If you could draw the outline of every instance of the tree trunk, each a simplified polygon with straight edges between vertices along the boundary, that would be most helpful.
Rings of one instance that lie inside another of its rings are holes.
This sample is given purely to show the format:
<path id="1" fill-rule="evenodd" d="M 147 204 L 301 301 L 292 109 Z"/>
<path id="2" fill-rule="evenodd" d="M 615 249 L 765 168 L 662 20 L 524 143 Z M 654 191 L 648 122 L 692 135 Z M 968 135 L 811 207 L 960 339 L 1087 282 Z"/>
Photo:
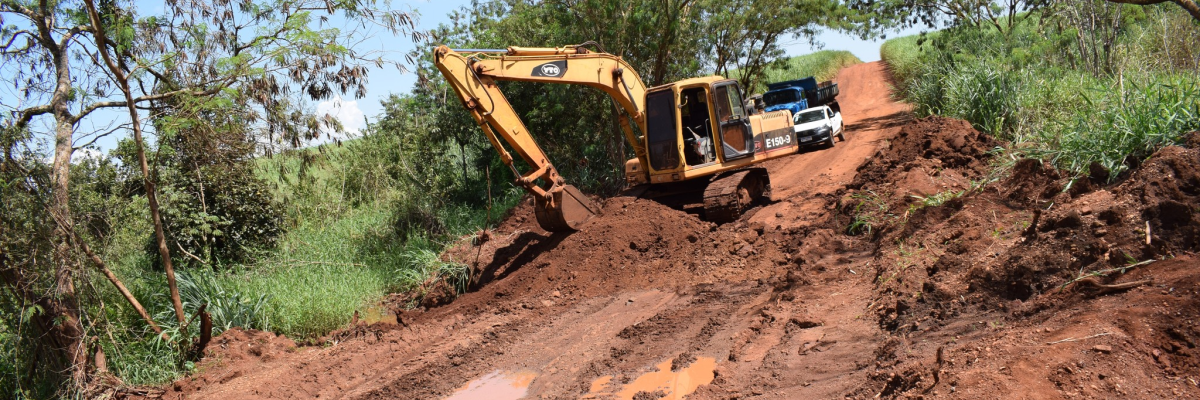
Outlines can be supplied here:
<path id="1" fill-rule="evenodd" d="M 143 181 L 154 227 L 158 251 L 163 263 L 167 277 L 170 295 L 177 320 L 181 327 L 185 325 L 185 319 L 169 249 L 166 243 L 165 235 L 162 225 L 154 184 L 149 173 L 148 164 L 145 154 L 141 125 L 135 102 L 130 89 L 127 74 L 109 57 L 108 40 L 93 0 L 85 0 L 88 13 L 95 31 L 94 35 L 102 57 L 114 76 L 115 80 L 124 96 L 127 110 L 130 117 L 141 171 L 143 175 Z"/>
<path id="2" fill-rule="evenodd" d="M 73 349 L 82 352 L 82 327 L 78 318 L 66 317 L 72 309 L 62 301 L 33 291 L 34 283 L 21 267 L 9 265 L 7 255 L 0 253 L 0 278 L 15 296 L 19 297 L 23 305 L 37 305 L 43 312 L 32 313 L 30 321 L 37 331 L 41 333 L 40 341 L 35 343 L 35 349 L 26 376 L 32 376 L 40 363 L 48 362 L 53 370 L 70 372 L 72 379 L 77 379 L 75 387 L 82 387 L 84 382 L 83 378 L 76 378 L 76 374 L 83 374 L 82 362 L 85 362 L 82 355 L 72 353 Z M 39 360 L 39 349 L 45 344 L 55 356 L 47 360 Z M 78 365 L 81 368 L 71 368 Z"/>
<path id="3" fill-rule="evenodd" d="M 53 261 L 56 269 L 54 287 L 55 293 L 39 302 L 48 316 L 58 322 L 43 327 L 54 343 L 54 350 L 62 355 L 66 362 L 73 385 L 77 388 L 82 388 L 86 380 L 86 354 L 83 344 L 83 330 L 74 282 L 76 263 L 72 253 L 71 236 L 73 225 L 69 204 L 69 174 L 70 162 L 73 152 L 73 136 L 75 120 L 68 108 L 66 99 L 71 86 L 68 58 L 60 49 L 54 55 L 57 68 L 58 80 L 52 101 L 55 121 L 55 155 L 52 165 L 52 197 L 49 206 L 49 213 L 56 223 L 51 237 L 54 246 Z"/>
<path id="4" fill-rule="evenodd" d="M 464 185 L 469 184 L 468 178 L 468 174 L 467 155 L 465 149 L 466 144 L 465 141 L 457 141 L 460 149 L 460 157 L 462 172 L 462 178 Z"/>
<path id="5" fill-rule="evenodd" d="M 150 177 L 144 149 L 144 143 L 141 133 L 140 124 L 135 106 L 131 102 L 128 107 L 133 122 L 134 138 L 137 145 L 137 150 L 140 166 L 143 176 L 143 181 L 154 227 L 158 252 L 163 262 L 167 278 L 172 303 L 178 321 L 181 327 L 185 319 L 169 249 L 166 243 L 165 235 L 160 216 L 159 205 L 156 198 L 155 186 Z M 128 86 L 124 84 L 124 91 L 128 94 Z M 127 95 L 126 99 L 133 99 Z"/>

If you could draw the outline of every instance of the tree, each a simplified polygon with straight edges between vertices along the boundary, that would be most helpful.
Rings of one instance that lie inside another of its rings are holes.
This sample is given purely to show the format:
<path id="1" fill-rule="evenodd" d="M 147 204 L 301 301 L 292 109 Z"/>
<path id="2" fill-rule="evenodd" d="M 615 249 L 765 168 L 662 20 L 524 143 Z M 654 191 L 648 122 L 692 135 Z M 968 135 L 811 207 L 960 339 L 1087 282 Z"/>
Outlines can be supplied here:
<path id="1" fill-rule="evenodd" d="M 1035 11 L 1054 4 L 1057 0 L 1001 0 L 997 1 L 985 0 L 850 0 L 846 3 L 851 9 L 876 15 L 882 20 L 897 22 L 902 26 L 913 26 L 919 23 L 931 28 L 936 28 L 943 23 L 978 27 L 986 24 L 995 28 L 1002 33 L 1008 32 Z M 1169 2 L 1179 5 L 1195 19 L 1200 22 L 1200 7 L 1195 0 L 1100 0 L 1115 3 L 1141 5 L 1145 6 Z"/>
<path id="2" fill-rule="evenodd" d="M 1048 5 L 1053 0 L 863 0 L 851 0 L 846 3 L 851 9 L 876 15 L 882 20 L 892 21 L 900 26 L 914 26 L 920 23 L 933 30 L 943 24 L 954 26 L 962 25 L 976 27 L 987 25 L 995 28 L 1002 33 L 1008 32 L 1035 11 Z"/>
<path id="3" fill-rule="evenodd" d="M 1191 15 L 1195 20 L 1200 21 L 1200 6 L 1195 0 L 1105 0 L 1110 2 L 1124 4 L 1142 5 L 1143 6 L 1164 3 L 1169 1 L 1178 5 Z"/>
<path id="4" fill-rule="evenodd" d="M 40 274 L 26 267 L 0 266 L 6 286 L 32 304 L 37 303 L 44 311 L 38 317 L 48 345 L 61 356 L 76 390 L 86 382 L 84 327 L 76 284 L 78 272 L 77 252 L 83 251 L 93 263 L 99 262 L 74 230 L 69 199 L 70 160 L 74 151 L 104 136 L 131 131 L 140 146 L 143 126 L 140 111 L 171 100 L 177 112 L 183 103 L 188 111 L 226 109 L 251 117 L 270 139 L 294 144 L 316 136 L 329 121 L 308 116 L 301 109 L 305 99 L 325 99 L 336 93 L 365 93 L 367 65 L 400 64 L 383 59 L 379 54 L 356 52 L 353 44 L 380 28 L 387 33 L 421 39 L 410 14 L 381 8 L 375 0 L 356 0 L 333 3 L 318 1 L 167 1 L 165 15 L 138 19 L 128 4 L 105 0 L 95 1 L 0 0 L 0 16 L 6 23 L 0 30 L 0 65 L 18 91 L 20 102 L 4 106 L 13 116 L 4 129 L 20 132 L 31 131 L 32 123 L 43 116 L 52 116 L 54 151 L 48 182 L 35 188 L 48 188 L 47 214 L 54 223 L 49 242 L 53 244 L 52 278 L 46 292 L 35 291 Z M 105 108 L 125 108 L 130 120 L 111 129 L 94 132 L 76 132 L 82 120 Z M 174 127 L 204 122 L 186 118 L 165 118 L 160 107 L 150 118 L 158 122 L 156 131 L 169 133 Z M 153 173 L 141 153 L 141 168 L 147 196 L 155 210 Z M 170 266 L 170 256 L 161 227 L 156 226 L 160 256 Z M 171 289 L 177 321 L 182 324 L 183 314 L 175 288 Z M 329 25 L 330 17 L 350 21 L 351 29 L 341 30 Z M 185 111 L 171 116 L 196 115 Z"/>
<path id="5" fill-rule="evenodd" d="M 728 77 L 733 70 L 737 70 L 740 83 L 747 90 L 753 90 L 770 64 L 784 57 L 781 41 L 786 34 L 813 42 L 820 28 L 827 28 L 855 33 L 861 36 L 868 36 L 879 28 L 872 26 L 873 20 L 847 8 L 837 1 L 815 0 L 799 1 L 769 0 L 736 1 L 712 0 L 702 3 L 705 15 L 702 42 L 710 55 L 714 73 Z"/>
<path id="6" fill-rule="evenodd" d="M 17 64 L 19 73 L 11 75 L 15 87 L 19 87 L 25 98 L 43 100 L 40 104 L 15 110 L 15 121 L 9 129 L 24 131 L 34 117 L 50 114 L 54 121 L 54 157 L 51 168 L 50 201 L 46 208 L 55 228 L 51 231 L 55 269 L 51 294 L 43 295 L 31 290 L 34 286 L 32 272 L 13 267 L 5 268 L 5 283 L 27 301 L 43 308 L 37 324 L 46 335 L 46 341 L 62 358 L 77 389 L 81 389 L 85 379 L 84 326 L 80 319 L 80 307 L 75 285 L 76 265 L 72 240 L 73 227 L 69 201 L 69 162 L 74 151 L 75 125 L 83 118 L 100 108 L 110 106 L 108 102 L 90 101 L 88 94 L 105 93 L 104 85 L 96 81 L 85 81 L 88 86 L 78 85 L 76 72 L 96 71 L 96 64 L 88 63 L 73 67 L 71 62 L 85 53 L 79 36 L 91 33 L 94 28 L 73 14 L 79 4 L 45 1 L 25 3 L 14 0 L 2 0 L 0 4 L 0 16 L 22 18 L 22 22 L 6 24 L 0 38 L 6 44 L 1 51 L 7 68 Z M 72 110 L 72 105 L 82 105 L 82 109 Z"/>

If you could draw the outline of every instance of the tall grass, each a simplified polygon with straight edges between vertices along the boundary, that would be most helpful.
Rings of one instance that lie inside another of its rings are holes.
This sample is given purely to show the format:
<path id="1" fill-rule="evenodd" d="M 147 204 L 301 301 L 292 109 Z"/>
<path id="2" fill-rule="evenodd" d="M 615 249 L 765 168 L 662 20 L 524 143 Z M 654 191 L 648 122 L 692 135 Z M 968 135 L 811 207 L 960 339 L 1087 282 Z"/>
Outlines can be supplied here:
<path id="1" fill-rule="evenodd" d="M 453 194 L 453 190 L 472 190 L 462 184 L 433 183 L 452 191 L 447 193 L 427 193 L 398 178 L 389 158 L 395 159 L 390 143 L 360 139 L 333 146 L 300 150 L 257 160 L 257 173 L 274 187 L 271 194 L 283 203 L 291 226 L 275 247 L 248 264 L 202 265 L 198 268 L 180 269 L 177 276 L 184 307 L 190 318 L 203 303 L 212 316 L 216 333 L 235 327 L 268 330 L 297 339 L 315 339 L 348 324 L 355 311 L 371 306 L 390 293 L 416 291 L 429 279 L 442 279 L 460 292 L 465 290 L 469 271 L 465 265 L 439 258 L 446 246 L 492 222 L 519 201 L 523 192 L 509 185 L 494 189 L 490 219 L 485 200 L 488 194 Z M 96 285 L 111 306 L 105 315 L 114 322 L 112 338 L 101 343 L 109 357 L 111 368 L 128 384 L 153 384 L 171 380 L 195 367 L 182 349 L 152 333 L 107 285 Z M 172 337 L 179 332 L 162 272 L 155 268 L 144 248 L 148 226 L 144 200 L 127 203 L 130 224 L 121 226 L 104 248 L 105 258 Z M 413 223 L 414 218 L 426 220 L 427 224 Z M 191 335 L 198 334 L 193 323 Z"/>
<path id="2" fill-rule="evenodd" d="M 893 73 L 898 97 L 913 104 L 917 115 L 941 115 L 965 119 L 979 130 L 1014 143 L 1008 150 L 1018 156 L 1042 158 L 1069 172 L 1083 174 L 1093 162 L 1112 172 L 1111 178 L 1163 146 L 1174 143 L 1185 133 L 1200 129 L 1200 69 L 1174 45 L 1164 35 L 1176 35 L 1188 25 L 1172 23 L 1176 19 L 1187 19 L 1170 9 L 1148 8 L 1144 15 L 1121 22 L 1125 24 L 1111 50 L 1114 57 L 1110 66 L 1085 65 L 1088 60 L 1075 54 L 1074 30 L 1058 31 L 1035 18 L 1027 18 L 1010 32 L 1000 33 L 991 28 L 960 27 L 923 36 L 910 36 L 890 40 L 881 47 L 881 56 Z M 1193 23 L 1183 35 L 1200 36 L 1200 27 Z M 1172 62 L 1161 62 L 1172 51 Z M 1160 24 L 1175 30 L 1158 29 Z"/>
<path id="3" fill-rule="evenodd" d="M 913 81 L 913 77 L 919 73 L 922 69 L 920 62 L 921 55 L 925 48 L 929 47 L 929 40 L 937 36 L 938 32 L 932 32 L 923 34 L 900 37 L 889 40 L 883 43 L 880 48 L 881 61 L 886 64 L 896 83 L 902 85 Z M 903 85 L 899 89 L 904 89 Z"/>
<path id="4" fill-rule="evenodd" d="M 310 338 L 323 335 L 346 324 L 355 311 L 389 293 L 412 290 L 431 277 L 448 276 L 457 281 L 464 270 L 460 265 L 440 260 L 438 255 L 456 238 L 478 230 L 488 223 L 488 211 L 485 206 L 446 199 L 392 182 L 377 183 L 388 178 L 384 172 L 364 171 L 363 162 L 354 168 L 347 168 L 347 163 L 362 161 L 362 149 L 349 145 L 325 150 L 328 156 L 307 171 L 308 178 L 279 174 L 275 168 L 261 168 L 266 178 L 278 182 L 293 182 L 281 185 L 280 196 L 292 197 L 292 212 L 301 216 L 273 254 L 257 264 L 236 266 L 215 277 L 221 286 L 234 292 L 268 296 L 264 311 L 272 331 L 296 338 Z M 517 203 L 523 193 L 511 187 L 496 193 L 490 222 Z M 370 196 L 343 189 L 350 174 L 358 174 L 358 182 Z M 263 162 L 298 167 L 300 155 Z M 410 218 L 427 218 L 438 227 L 431 231 L 429 226 L 410 222 Z M 424 206 L 431 201 L 440 201 L 436 208 Z M 300 179 L 307 179 L 306 187 L 296 184 Z M 375 178 L 363 179 L 360 175 L 371 175 Z"/>
<path id="5" fill-rule="evenodd" d="M 1087 107 L 1101 112 L 1079 113 L 1066 120 L 1051 122 L 1037 137 L 1037 142 L 1054 144 L 1053 148 L 1034 147 L 1044 152 L 1044 158 L 1052 159 L 1057 166 L 1072 171 L 1083 171 L 1094 162 L 1114 173 L 1118 173 L 1162 147 L 1176 143 L 1184 133 L 1200 130 L 1200 83 L 1193 77 L 1168 77 L 1129 80 L 1126 88 L 1118 91 L 1096 90 L 1089 96 L 1083 96 Z"/>

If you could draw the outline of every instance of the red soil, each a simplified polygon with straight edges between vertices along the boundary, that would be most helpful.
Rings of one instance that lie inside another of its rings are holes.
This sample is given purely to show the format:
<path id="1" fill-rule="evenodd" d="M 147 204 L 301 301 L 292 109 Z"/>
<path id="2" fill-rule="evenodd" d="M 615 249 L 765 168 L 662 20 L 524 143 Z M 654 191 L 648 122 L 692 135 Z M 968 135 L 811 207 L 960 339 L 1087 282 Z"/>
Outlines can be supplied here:
<path id="1" fill-rule="evenodd" d="M 296 347 L 269 333 L 231 331 L 218 338 L 200 372 L 164 389 L 167 398 L 446 398 L 480 377 L 523 376 L 530 398 L 625 398 L 615 393 L 651 373 L 687 371 L 712 382 L 699 385 L 688 399 L 769 398 L 1163 398 L 1200 397 L 1200 342 L 1197 258 L 1192 254 L 1200 244 L 1200 149 L 1165 148 L 1117 185 L 1078 180 L 1066 191 L 1067 178 L 1035 161 L 1019 161 L 1002 180 L 987 176 L 995 141 L 961 121 L 942 118 L 912 119 L 904 106 L 891 101 L 884 66 L 872 62 L 845 68 L 839 77 L 848 138 L 831 149 L 817 150 L 767 163 L 775 190 L 773 202 L 753 210 L 739 221 L 719 226 L 651 201 L 629 198 L 606 199 L 603 214 L 573 234 L 551 234 L 538 229 L 529 203 L 519 206 L 480 247 L 466 240 L 443 256 L 476 267 L 472 291 L 452 301 L 430 300 L 419 310 L 399 313 L 396 324 L 356 325 L 330 336 L 325 346 Z M 682 394 L 650 385 L 627 398 L 655 399 Z M 848 234 L 849 225 L 871 217 L 871 233 Z M 1072 284 L 1080 275 L 1096 271 L 1108 274 Z M 689 368 L 715 358 L 712 372 Z"/>

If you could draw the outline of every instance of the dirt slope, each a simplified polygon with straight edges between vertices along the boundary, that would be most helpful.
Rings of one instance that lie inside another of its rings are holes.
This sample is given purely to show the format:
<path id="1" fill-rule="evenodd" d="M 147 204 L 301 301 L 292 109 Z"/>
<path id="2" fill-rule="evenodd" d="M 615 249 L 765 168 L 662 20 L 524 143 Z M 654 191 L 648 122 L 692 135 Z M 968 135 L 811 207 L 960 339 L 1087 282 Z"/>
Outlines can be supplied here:
<path id="1" fill-rule="evenodd" d="M 614 399 L 838 398 L 909 397 L 992 398 L 1196 397 L 1200 370 L 1196 262 L 1200 157 L 1195 149 L 1167 148 L 1118 186 L 1084 182 L 1064 191 L 1066 179 L 1034 162 L 1018 162 L 1010 179 L 989 180 L 987 149 L 996 144 L 961 121 L 933 118 L 912 121 L 905 107 L 889 100 L 886 74 L 879 62 L 846 67 L 839 76 L 848 140 L 829 148 L 769 162 L 775 201 L 751 211 L 739 221 L 718 226 L 651 201 L 623 198 L 604 200 L 604 214 L 573 235 L 550 234 L 537 228 L 529 203 L 518 207 L 481 247 L 465 242 L 444 256 L 476 266 L 479 280 L 471 292 L 454 301 L 396 315 L 396 322 L 362 323 L 330 336 L 327 346 L 301 347 L 268 333 L 232 331 L 218 337 L 200 373 L 167 387 L 163 397 L 210 398 L 509 398 Z M 1129 271 L 1067 286 L 1080 272 L 1123 268 Z M 1166 260 L 1130 267 L 1125 260 Z M 943 199 L 941 193 L 961 193 L 961 198 Z"/>

